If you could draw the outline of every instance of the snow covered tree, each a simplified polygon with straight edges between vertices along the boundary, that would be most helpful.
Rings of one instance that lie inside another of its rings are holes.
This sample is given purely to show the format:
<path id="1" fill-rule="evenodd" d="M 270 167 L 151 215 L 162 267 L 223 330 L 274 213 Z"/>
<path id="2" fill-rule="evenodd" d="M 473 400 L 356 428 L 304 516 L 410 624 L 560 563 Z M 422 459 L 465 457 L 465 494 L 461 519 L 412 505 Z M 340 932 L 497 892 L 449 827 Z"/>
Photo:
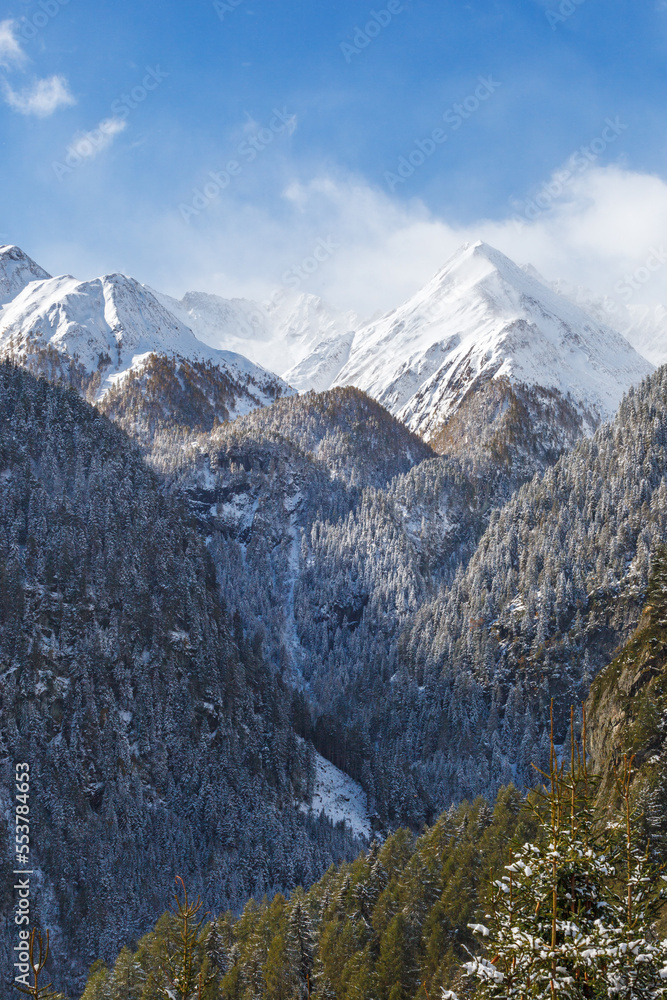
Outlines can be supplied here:
<path id="1" fill-rule="evenodd" d="M 213 920 L 210 925 L 205 941 L 205 952 L 212 967 L 215 971 L 216 976 L 221 977 L 225 975 L 228 970 L 229 964 L 229 958 L 225 938 L 221 930 L 224 918 L 219 918 L 219 920 Z"/>
<path id="2" fill-rule="evenodd" d="M 309 998 L 311 993 L 311 988 L 314 960 L 314 935 L 310 917 L 305 907 L 305 900 L 302 892 L 297 892 L 289 915 L 287 940 L 291 967 L 297 979 L 299 995 Z"/>
<path id="3" fill-rule="evenodd" d="M 667 941 L 657 942 L 653 927 L 664 892 L 665 877 L 636 843 L 630 800 L 631 762 L 627 760 L 619 785 L 626 812 L 624 837 L 619 841 L 617 824 L 609 826 L 594 801 L 595 780 L 588 772 L 585 750 L 585 722 L 582 748 L 576 746 L 572 718 L 570 763 L 559 762 L 554 744 L 552 723 L 550 766 L 543 791 L 535 806 L 540 816 L 540 836 L 513 853 L 503 875 L 493 885 L 487 923 L 469 925 L 486 943 L 486 955 L 471 957 L 465 969 L 479 980 L 478 993 L 489 1000 L 560 997 L 576 1000 L 604 996 L 626 1000 L 647 1000 L 667 994 Z"/>

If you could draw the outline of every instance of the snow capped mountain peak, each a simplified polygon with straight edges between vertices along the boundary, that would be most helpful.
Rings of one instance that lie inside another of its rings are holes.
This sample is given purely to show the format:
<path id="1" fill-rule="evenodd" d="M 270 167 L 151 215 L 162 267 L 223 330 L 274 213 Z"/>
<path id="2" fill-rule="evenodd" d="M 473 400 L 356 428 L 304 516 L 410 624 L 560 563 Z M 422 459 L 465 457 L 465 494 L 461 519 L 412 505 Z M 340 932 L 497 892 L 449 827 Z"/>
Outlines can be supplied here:
<path id="1" fill-rule="evenodd" d="M 532 298 L 548 302 L 550 308 L 560 314 L 566 306 L 564 300 L 553 292 L 531 265 L 522 268 L 501 252 L 482 241 L 464 245 L 450 257 L 444 266 L 425 287 L 421 292 L 406 304 L 407 307 L 419 297 L 427 298 L 433 308 L 439 295 L 459 300 L 475 294 L 484 298 L 490 307 L 500 313 L 514 316 L 525 301 Z M 582 323 L 590 319 L 582 313 L 578 318 Z"/>
<path id="2" fill-rule="evenodd" d="M 18 247 L 14 245 L 2 245 L 0 249 L 0 307 L 5 305 L 13 299 L 29 284 L 34 281 L 47 279 L 51 276 Z"/>
<path id="3" fill-rule="evenodd" d="M 559 394 L 575 406 L 589 431 L 615 411 L 625 390 L 653 369 L 617 332 L 601 324 L 494 248 L 480 241 L 462 246 L 418 293 L 397 309 L 358 330 L 333 384 L 353 385 L 369 393 L 426 438 L 431 439 L 474 388 L 495 379 Z M 321 351 L 312 363 L 322 369 Z M 308 359 L 301 364 L 302 374 L 309 364 Z"/>
<path id="4" fill-rule="evenodd" d="M 0 256 L 0 282 L 7 275 L 5 286 L 10 288 L 10 279 L 19 290 L 0 310 L 0 355 L 9 355 L 26 362 L 51 350 L 74 363 L 89 376 L 100 373 L 100 396 L 120 382 L 130 370 L 140 368 L 152 354 L 215 364 L 238 390 L 250 407 L 271 401 L 277 396 L 292 391 L 280 379 L 237 353 L 217 350 L 198 340 L 190 328 L 161 304 L 152 292 L 135 279 L 118 272 L 85 281 L 67 275 L 52 278 L 19 251 Z M 248 412 L 245 403 L 234 412 Z M 13 265 L 2 268 L 5 257 Z"/>
<path id="5" fill-rule="evenodd" d="M 440 270 L 435 275 L 433 281 L 455 282 L 459 285 L 469 283 L 476 283 L 492 270 L 499 271 L 505 278 L 509 279 L 522 269 L 500 251 L 483 241 L 465 243 L 451 255 Z"/>
<path id="6" fill-rule="evenodd" d="M 113 375 L 131 366 L 135 356 L 155 352 L 210 358 L 212 351 L 196 341 L 191 331 L 172 316 L 135 279 L 116 273 L 81 282 L 69 275 L 49 278 L 28 285 L 0 313 L 0 344 L 12 336 L 17 344 L 25 343 L 26 338 L 44 347 L 48 344 L 77 361 L 89 372 L 97 370 L 101 359 L 108 356 Z"/>

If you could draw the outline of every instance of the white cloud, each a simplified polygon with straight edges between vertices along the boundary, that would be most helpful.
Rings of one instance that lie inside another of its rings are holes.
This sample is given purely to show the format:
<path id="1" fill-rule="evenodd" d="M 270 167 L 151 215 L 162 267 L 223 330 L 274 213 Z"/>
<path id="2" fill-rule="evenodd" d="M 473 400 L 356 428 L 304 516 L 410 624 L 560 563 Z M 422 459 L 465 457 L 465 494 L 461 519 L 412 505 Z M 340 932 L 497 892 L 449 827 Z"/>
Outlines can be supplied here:
<path id="1" fill-rule="evenodd" d="M 159 221 L 144 219 L 135 239 L 142 247 L 142 272 L 149 283 L 180 294 L 192 287 L 228 296 L 247 295 L 266 297 L 280 283 L 282 274 L 309 255 L 319 239 L 331 237 L 340 247 L 299 289 L 319 294 L 339 307 L 352 308 L 365 315 L 394 307 L 421 287 L 461 244 L 483 238 L 521 264 L 532 263 L 547 279 L 563 279 L 615 298 L 614 286 L 643 265 L 651 251 L 667 245 L 667 185 L 661 178 L 617 168 L 593 166 L 570 183 L 539 217 L 520 226 L 515 220 L 516 212 L 508 205 L 506 216 L 498 220 L 481 219 L 464 226 L 453 225 L 429 211 L 422 201 L 400 202 L 360 179 L 320 176 L 306 183 L 292 182 L 284 192 L 284 208 L 277 213 L 230 199 L 209 210 L 188 227 L 174 214 Z M 663 266 L 635 294 L 637 303 L 667 302 L 667 268 Z M 158 239 L 161 246 L 174 247 L 172 260 L 162 258 L 162 272 L 155 273 L 151 250 Z M 147 232 L 151 233 L 150 243 L 143 243 Z"/>
<path id="2" fill-rule="evenodd" d="M 47 78 L 35 81 L 32 85 L 17 91 L 6 80 L 2 80 L 5 102 L 15 110 L 25 115 L 32 115 L 42 118 L 47 117 L 61 107 L 74 104 L 75 100 L 69 90 L 66 79 L 59 74 Z M 28 61 L 15 32 L 15 21 L 3 19 L 0 23 L 0 68 L 8 71 L 21 67 Z"/>
<path id="3" fill-rule="evenodd" d="M 461 244 L 482 238 L 521 264 L 531 263 L 549 280 L 563 279 L 619 301 L 616 285 L 643 268 L 652 250 L 667 251 L 667 183 L 659 177 L 610 166 L 594 166 L 575 178 L 538 218 L 520 227 L 514 220 L 517 211 L 510 204 L 500 219 L 478 219 L 467 225 L 454 225 L 429 210 L 420 200 L 402 202 L 360 178 L 329 174 L 286 185 L 281 206 L 263 206 L 233 192 L 211 205 L 188 225 L 180 217 L 177 201 L 159 213 L 151 202 L 136 203 L 116 244 L 106 233 L 103 243 L 77 247 L 71 243 L 45 246 L 44 259 L 58 261 L 72 273 L 85 274 L 120 269 L 161 290 L 179 297 L 192 288 L 228 297 L 241 296 L 267 301 L 286 273 L 312 255 L 320 240 L 332 239 L 339 247 L 311 274 L 306 275 L 298 290 L 320 295 L 335 307 L 354 310 L 365 317 L 395 307 L 422 287 Z M 667 304 L 667 263 L 651 273 L 633 295 L 633 304 Z M 97 191 L 90 210 L 99 210 Z"/>
<path id="4" fill-rule="evenodd" d="M 81 160 L 92 159 L 109 147 L 113 142 L 117 135 L 124 131 L 127 125 L 126 121 L 116 117 L 112 117 L 103 121 L 94 129 L 84 132 L 77 133 L 73 138 L 67 149 L 67 157 L 77 162 Z"/>
<path id="5" fill-rule="evenodd" d="M 50 77 L 36 81 L 32 86 L 16 91 L 5 81 L 4 87 L 6 103 L 15 110 L 24 115 L 33 115 L 40 118 L 48 117 L 61 107 L 70 106 L 76 103 L 75 99 L 70 92 L 66 79 L 60 75 L 55 75 Z"/>
<path id="6" fill-rule="evenodd" d="M 6 69 L 23 64 L 26 60 L 25 54 L 15 35 L 15 23 L 11 20 L 5 20 L 0 22 L 0 67 Z"/>

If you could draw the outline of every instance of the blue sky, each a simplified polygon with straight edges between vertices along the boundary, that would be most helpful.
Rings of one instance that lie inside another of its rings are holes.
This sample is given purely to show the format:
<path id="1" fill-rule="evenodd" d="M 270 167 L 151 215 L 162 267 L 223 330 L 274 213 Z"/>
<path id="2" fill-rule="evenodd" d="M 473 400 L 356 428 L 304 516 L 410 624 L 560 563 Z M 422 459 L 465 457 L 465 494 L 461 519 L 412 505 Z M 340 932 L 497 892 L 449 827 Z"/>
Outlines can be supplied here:
<path id="1" fill-rule="evenodd" d="M 16 0 L 0 8 L 0 134 L 2 143 L 0 241 L 18 243 L 49 270 L 88 276 L 120 269 L 174 294 L 193 287 L 225 294 L 264 294 L 323 237 L 337 244 L 336 252 L 304 288 L 323 293 L 338 305 L 366 310 L 384 308 L 425 281 L 459 242 L 480 236 L 557 277 L 582 278 L 602 290 L 626 268 L 638 266 L 664 231 L 667 127 L 667 4 L 653 0 L 396 0 L 323 2 L 278 0 L 152 0 Z M 593 150 L 557 193 L 552 177 L 592 143 Z M 667 276 L 658 275 L 646 295 L 667 301 Z"/>

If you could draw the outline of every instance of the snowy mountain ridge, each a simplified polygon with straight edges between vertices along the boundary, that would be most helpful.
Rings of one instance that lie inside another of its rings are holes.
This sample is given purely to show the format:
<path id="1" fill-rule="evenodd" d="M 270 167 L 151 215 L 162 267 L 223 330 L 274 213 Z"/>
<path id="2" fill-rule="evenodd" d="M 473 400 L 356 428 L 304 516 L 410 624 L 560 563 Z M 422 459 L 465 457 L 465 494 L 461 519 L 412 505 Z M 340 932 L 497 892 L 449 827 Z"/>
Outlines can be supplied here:
<path id="1" fill-rule="evenodd" d="M 287 375 L 305 358 L 322 344 L 350 338 L 352 332 L 362 324 L 353 312 L 338 312 L 328 307 L 320 297 L 306 293 L 283 297 L 277 302 L 264 305 L 252 300 L 235 298 L 225 299 L 217 295 L 192 291 L 179 300 L 151 289 L 158 301 L 182 322 L 191 328 L 199 340 L 215 348 L 239 352 L 255 362 L 268 367 L 298 389 L 319 391 L 330 387 L 331 379 L 314 377 L 302 386 L 298 379 L 293 380 Z"/>
<path id="2" fill-rule="evenodd" d="M 426 286 L 399 307 L 364 325 L 353 313 L 334 312 L 317 296 L 303 294 L 266 306 L 244 299 L 226 299 L 207 293 L 189 292 L 179 300 L 155 291 L 120 273 L 82 282 L 70 276 L 51 277 L 16 247 L 0 247 L 0 353 L 22 358 L 50 349 L 75 361 L 90 375 L 98 374 L 100 397 L 155 353 L 218 365 L 239 387 L 239 401 L 229 412 L 234 417 L 292 391 L 324 391 L 334 386 L 353 386 L 366 392 L 427 441 L 439 439 L 452 417 L 496 386 L 510 386 L 561 401 L 580 426 L 579 433 L 589 433 L 615 412 L 624 392 L 654 370 L 652 362 L 663 360 L 664 309 L 646 317 L 630 310 L 613 325 L 605 308 L 595 297 L 542 279 L 533 267 L 521 268 L 497 250 L 479 241 L 460 248 Z M 628 336 L 641 349 L 639 353 L 617 330 L 635 323 Z"/>
<path id="3" fill-rule="evenodd" d="M 651 305 L 632 302 L 626 302 L 599 295 L 589 289 L 561 280 L 550 282 L 545 279 L 533 268 L 529 266 L 525 269 L 558 293 L 576 304 L 597 321 L 607 325 L 618 331 L 644 357 L 657 366 L 667 363 L 667 306 L 660 304 Z"/>
<path id="4" fill-rule="evenodd" d="M 279 378 L 237 353 L 215 349 L 197 339 L 190 328 L 165 308 L 147 288 L 131 277 L 116 273 L 82 282 L 71 276 L 51 277 L 16 247 L 1 247 L 0 252 L 0 290 L 16 291 L 16 295 L 0 308 L 0 356 L 9 355 L 24 362 L 48 349 L 74 361 L 90 375 L 100 373 L 99 397 L 121 382 L 130 370 L 140 369 L 153 354 L 211 363 L 219 368 L 236 384 L 238 392 L 234 415 L 239 415 L 293 391 Z"/>

